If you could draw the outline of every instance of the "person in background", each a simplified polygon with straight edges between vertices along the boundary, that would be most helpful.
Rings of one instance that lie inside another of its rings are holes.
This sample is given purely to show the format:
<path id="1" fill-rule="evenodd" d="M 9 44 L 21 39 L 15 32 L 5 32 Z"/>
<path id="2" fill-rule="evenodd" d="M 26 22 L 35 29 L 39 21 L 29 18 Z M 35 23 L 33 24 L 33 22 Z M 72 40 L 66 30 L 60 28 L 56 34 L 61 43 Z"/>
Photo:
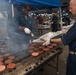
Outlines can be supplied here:
<path id="1" fill-rule="evenodd" d="M 71 20 L 70 20 L 69 16 L 65 15 L 62 20 L 64 20 L 62 21 L 66 23 L 64 24 L 65 26 L 70 25 Z"/>
<path id="2" fill-rule="evenodd" d="M 76 20 L 74 24 L 66 33 L 65 31 L 65 35 L 64 35 L 60 38 L 51 39 L 50 41 L 47 40 L 44 44 L 44 45 L 48 45 L 51 43 L 49 42 L 59 43 L 63 43 L 64 45 L 68 45 L 69 47 L 69 54 L 67 60 L 67 64 L 66 75 L 76 75 Z M 70 11 L 75 17 L 76 15 L 76 0 L 70 0 Z M 62 31 L 62 33 L 63 33 L 63 32 Z M 47 41 L 48 41 L 48 42 L 47 43 Z"/>
<path id="3" fill-rule="evenodd" d="M 32 20 L 33 22 L 32 16 L 29 15 L 30 9 L 30 5 L 29 4 L 25 4 L 23 7 L 22 12 L 19 16 L 18 19 L 18 26 L 19 24 L 18 31 L 19 29 L 18 33 L 22 36 L 20 36 L 21 40 L 20 44 L 22 41 L 22 45 L 23 43 L 27 46 L 28 45 L 31 38 L 32 37 L 35 35 L 32 33 Z"/>
<path id="4" fill-rule="evenodd" d="M 53 15 L 52 20 L 53 24 L 51 25 L 52 29 L 52 32 L 54 32 L 58 31 L 58 18 L 57 13 L 56 11 Z"/>
<path id="5" fill-rule="evenodd" d="M 38 23 L 39 25 L 43 25 L 44 21 L 43 17 L 41 15 L 37 17 Z"/>
<path id="6" fill-rule="evenodd" d="M 68 25 L 70 25 L 71 21 L 69 16 L 67 17 Z"/>

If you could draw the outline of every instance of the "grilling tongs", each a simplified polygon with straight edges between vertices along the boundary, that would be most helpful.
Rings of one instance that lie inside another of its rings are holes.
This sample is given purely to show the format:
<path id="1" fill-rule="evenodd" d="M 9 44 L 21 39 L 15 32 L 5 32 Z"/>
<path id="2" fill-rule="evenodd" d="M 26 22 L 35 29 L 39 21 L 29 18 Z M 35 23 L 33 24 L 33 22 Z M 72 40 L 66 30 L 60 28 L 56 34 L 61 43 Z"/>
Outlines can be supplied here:
<path id="1" fill-rule="evenodd" d="M 41 41 L 45 42 L 47 41 L 42 38 L 40 38 Z M 34 36 L 31 37 L 37 39 L 40 37 L 38 37 L 34 35 Z"/>

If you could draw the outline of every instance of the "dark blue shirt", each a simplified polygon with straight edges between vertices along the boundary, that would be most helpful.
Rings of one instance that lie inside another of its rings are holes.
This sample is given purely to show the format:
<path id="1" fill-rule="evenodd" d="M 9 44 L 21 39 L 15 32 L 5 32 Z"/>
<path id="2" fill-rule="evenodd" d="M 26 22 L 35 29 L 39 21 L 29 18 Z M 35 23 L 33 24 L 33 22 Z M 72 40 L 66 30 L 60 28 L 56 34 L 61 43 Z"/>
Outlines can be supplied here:
<path id="1" fill-rule="evenodd" d="M 61 39 L 63 44 L 65 45 L 69 45 L 70 52 L 71 51 L 76 51 L 76 21 L 74 24 L 68 31 L 65 35 L 63 35 Z"/>
<path id="2" fill-rule="evenodd" d="M 30 29 L 32 33 L 32 25 L 33 25 L 32 21 L 33 21 L 32 17 L 28 15 L 24 15 L 22 12 L 21 15 L 20 13 L 17 20 L 18 22 L 18 27 L 21 26 L 22 27 L 26 27 Z M 26 34 L 24 31 L 25 30 L 18 30 L 19 35 L 20 33 L 19 39 L 20 39 L 22 43 L 27 43 L 28 45 L 30 38 L 31 40 L 31 35 Z"/>
<path id="3" fill-rule="evenodd" d="M 26 27 L 30 29 L 32 32 L 32 17 L 28 15 L 24 15 L 23 13 L 21 14 L 20 14 L 18 18 L 18 22 L 19 26 Z"/>

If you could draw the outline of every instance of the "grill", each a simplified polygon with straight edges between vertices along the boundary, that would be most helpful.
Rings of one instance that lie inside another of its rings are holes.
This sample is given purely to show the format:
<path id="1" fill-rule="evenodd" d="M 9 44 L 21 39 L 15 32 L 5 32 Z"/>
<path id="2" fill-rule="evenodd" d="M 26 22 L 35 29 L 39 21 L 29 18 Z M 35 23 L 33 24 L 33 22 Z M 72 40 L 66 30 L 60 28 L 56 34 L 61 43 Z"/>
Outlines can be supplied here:
<path id="1" fill-rule="evenodd" d="M 26 50 L 22 50 L 16 53 L 15 54 L 12 50 L 12 52 L 8 50 L 7 50 L 4 52 L 1 51 L 0 54 L 3 55 L 3 60 L 2 61 L 5 66 L 6 66 L 6 69 L 4 71 L 0 72 L 1 75 L 26 75 L 33 71 L 45 63 L 49 60 L 54 59 L 52 58 L 57 57 L 61 54 L 59 53 L 62 53 L 62 47 L 61 49 L 60 45 L 55 46 L 53 49 L 46 51 L 45 51 L 38 56 L 36 57 L 32 56 L 31 53 L 29 53 L 30 48 Z M 12 63 L 16 64 L 16 67 L 12 69 L 7 69 L 7 65 L 7 64 L 4 63 L 8 58 L 10 56 L 14 56 L 15 57 L 12 61 Z M 2 44 L 1 48 L 4 47 L 3 45 L 5 44 Z M 57 73 L 58 71 L 58 65 L 57 67 Z M 57 64 L 58 62 L 58 57 L 57 59 Z M 7 46 L 5 46 L 5 47 L 6 50 Z M 6 57 L 4 57 L 5 54 Z"/>

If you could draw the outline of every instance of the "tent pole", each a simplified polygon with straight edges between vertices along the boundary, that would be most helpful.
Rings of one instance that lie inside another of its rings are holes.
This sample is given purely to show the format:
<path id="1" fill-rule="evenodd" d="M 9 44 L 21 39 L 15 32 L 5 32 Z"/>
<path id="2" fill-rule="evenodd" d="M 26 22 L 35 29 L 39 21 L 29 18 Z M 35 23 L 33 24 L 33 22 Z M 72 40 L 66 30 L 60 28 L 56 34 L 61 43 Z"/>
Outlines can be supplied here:
<path id="1" fill-rule="evenodd" d="M 13 4 L 11 5 L 12 9 L 12 19 L 14 16 L 14 5 Z"/>
<path id="2" fill-rule="evenodd" d="M 60 23 L 61 31 L 63 29 L 62 18 L 62 16 L 61 7 L 59 8 L 60 10 Z"/>

